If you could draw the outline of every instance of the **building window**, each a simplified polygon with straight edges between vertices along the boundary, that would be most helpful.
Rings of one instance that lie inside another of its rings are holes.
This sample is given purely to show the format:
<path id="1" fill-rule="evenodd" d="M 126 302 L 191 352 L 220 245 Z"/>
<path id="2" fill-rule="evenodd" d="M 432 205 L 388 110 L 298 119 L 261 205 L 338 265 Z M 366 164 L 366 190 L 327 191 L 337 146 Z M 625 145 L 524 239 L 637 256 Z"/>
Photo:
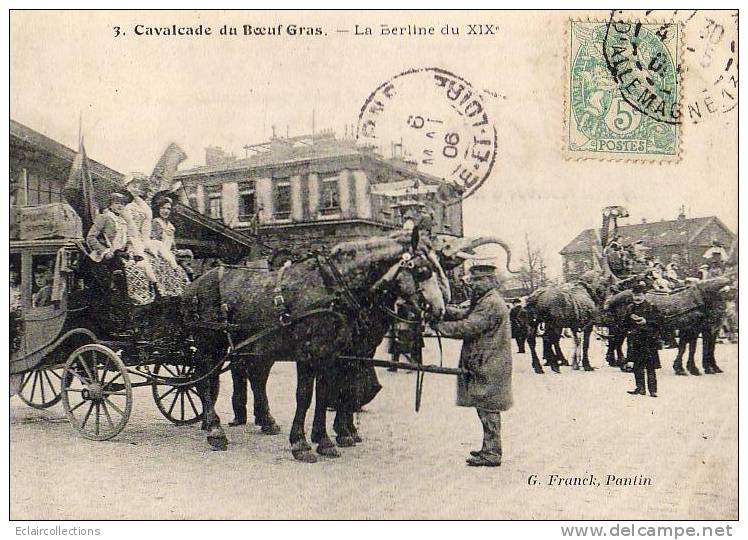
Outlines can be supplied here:
<path id="1" fill-rule="evenodd" d="M 291 187 L 289 181 L 279 181 L 275 183 L 274 206 L 274 219 L 289 219 L 291 214 Z"/>
<path id="2" fill-rule="evenodd" d="M 28 173 L 26 179 L 26 205 L 31 206 L 36 206 L 56 202 L 60 202 L 62 199 L 60 186 L 48 180 L 41 178 L 34 174 Z"/>
<path id="3" fill-rule="evenodd" d="M 215 186 L 208 189 L 207 195 L 208 199 L 208 216 L 214 219 L 222 219 L 222 203 L 221 186 Z"/>
<path id="4" fill-rule="evenodd" d="M 251 182 L 243 182 L 239 184 L 239 221 L 246 222 L 251 221 L 256 211 L 255 194 L 255 187 L 254 182 L 250 181 Z"/>
<path id="5" fill-rule="evenodd" d="M 340 207 L 338 187 L 338 181 L 337 177 L 323 179 L 320 205 L 320 212 L 324 215 L 328 215 L 337 213 L 340 211 Z"/>

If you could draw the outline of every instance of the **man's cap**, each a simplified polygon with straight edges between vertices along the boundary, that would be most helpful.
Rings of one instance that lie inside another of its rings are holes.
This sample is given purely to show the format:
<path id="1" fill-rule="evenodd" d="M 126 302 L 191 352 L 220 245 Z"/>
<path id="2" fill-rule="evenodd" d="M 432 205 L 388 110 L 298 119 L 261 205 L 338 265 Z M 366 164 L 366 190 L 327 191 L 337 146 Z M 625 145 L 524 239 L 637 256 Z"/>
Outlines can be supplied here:
<path id="1" fill-rule="evenodd" d="M 647 290 L 647 286 L 645 282 L 643 281 L 638 281 L 633 284 L 632 288 L 632 292 L 635 294 L 641 294 L 646 292 Z"/>
<path id="2" fill-rule="evenodd" d="M 109 199 L 109 204 L 112 204 L 116 202 L 120 203 L 125 204 L 128 202 L 128 197 L 125 195 L 121 193 L 117 192 L 114 192 L 110 194 Z"/>
<path id="3" fill-rule="evenodd" d="M 471 276 L 475 277 L 494 276 L 496 275 L 496 268 L 494 265 L 483 264 L 472 266 L 469 271 Z"/>

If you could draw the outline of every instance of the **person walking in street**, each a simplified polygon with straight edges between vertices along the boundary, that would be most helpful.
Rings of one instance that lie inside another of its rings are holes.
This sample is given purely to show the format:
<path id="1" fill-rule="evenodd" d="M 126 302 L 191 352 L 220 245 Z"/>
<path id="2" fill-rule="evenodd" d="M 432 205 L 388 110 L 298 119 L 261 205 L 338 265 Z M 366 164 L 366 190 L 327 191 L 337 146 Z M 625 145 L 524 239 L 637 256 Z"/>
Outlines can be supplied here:
<path id="1" fill-rule="evenodd" d="M 469 466 L 499 467 L 502 459 L 501 430 L 501 411 L 506 411 L 513 405 L 512 386 L 512 359 L 509 311 L 504 300 L 500 294 L 494 265 L 477 265 L 470 268 L 469 283 L 471 300 L 468 308 L 448 307 L 444 322 L 434 322 L 432 326 L 444 336 L 463 340 L 459 366 L 468 372 L 457 377 L 457 405 L 463 407 L 475 407 L 483 428 L 483 444 L 480 450 L 473 451 L 466 461 Z"/>

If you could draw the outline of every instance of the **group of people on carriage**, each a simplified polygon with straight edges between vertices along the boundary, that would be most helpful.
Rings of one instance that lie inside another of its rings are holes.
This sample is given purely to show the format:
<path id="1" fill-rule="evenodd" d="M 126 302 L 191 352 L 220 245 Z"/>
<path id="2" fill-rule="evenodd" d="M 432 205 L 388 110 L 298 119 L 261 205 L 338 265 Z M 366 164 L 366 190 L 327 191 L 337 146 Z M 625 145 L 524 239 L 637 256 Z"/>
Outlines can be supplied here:
<path id="1" fill-rule="evenodd" d="M 727 258 L 727 254 L 724 248 L 717 240 L 713 240 L 712 244 L 704 254 L 704 263 L 699 266 L 697 275 L 691 276 L 686 275 L 681 265 L 681 256 L 676 253 L 672 254 L 669 263 L 663 264 L 658 257 L 653 257 L 648 254 L 649 249 L 641 239 L 629 244 L 623 241 L 621 235 L 615 235 L 605 247 L 603 253 L 610 269 L 616 276 L 624 279 L 633 277 L 643 280 L 650 285 L 652 290 L 662 292 L 670 292 L 695 281 L 716 277 L 724 273 L 724 265 Z"/>
<path id="2" fill-rule="evenodd" d="M 125 302 L 137 311 L 140 306 L 148 306 L 158 299 L 176 299 L 182 294 L 190 279 L 189 259 L 193 256 L 189 250 L 178 250 L 175 241 L 175 227 L 171 220 L 174 203 L 173 196 L 167 192 L 151 193 L 151 185 L 146 175 L 132 174 L 125 181 L 126 193 L 114 192 L 109 195 L 109 204 L 96 218 L 86 236 L 91 262 L 90 269 L 96 282 L 114 292 L 118 301 Z"/>

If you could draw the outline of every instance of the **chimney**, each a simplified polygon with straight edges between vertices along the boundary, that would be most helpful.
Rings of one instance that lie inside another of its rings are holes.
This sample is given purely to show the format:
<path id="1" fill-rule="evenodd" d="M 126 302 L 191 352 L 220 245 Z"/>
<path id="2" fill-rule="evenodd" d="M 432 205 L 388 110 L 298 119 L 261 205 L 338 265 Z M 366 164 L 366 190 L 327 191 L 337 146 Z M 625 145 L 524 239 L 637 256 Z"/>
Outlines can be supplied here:
<path id="1" fill-rule="evenodd" d="M 677 217 L 678 220 L 681 221 L 686 219 L 685 206 L 686 205 L 682 205 L 679 210 L 679 213 Z"/>
<path id="2" fill-rule="evenodd" d="M 208 166 L 217 166 L 226 164 L 236 160 L 236 155 L 232 153 L 228 154 L 224 151 L 222 147 L 213 146 L 205 147 L 205 164 Z"/>
<path id="3" fill-rule="evenodd" d="M 224 163 L 226 156 L 225 151 L 220 147 L 214 146 L 210 146 L 205 148 L 205 164 L 208 166 L 215 166 Z"/>
<path id="4" fill-rule="evenodd" d="M 642 219 L 641 217 L 641 222 L 642 224 L 646 224 L 647 222 L 647 220 L 644 216 Z"/>

